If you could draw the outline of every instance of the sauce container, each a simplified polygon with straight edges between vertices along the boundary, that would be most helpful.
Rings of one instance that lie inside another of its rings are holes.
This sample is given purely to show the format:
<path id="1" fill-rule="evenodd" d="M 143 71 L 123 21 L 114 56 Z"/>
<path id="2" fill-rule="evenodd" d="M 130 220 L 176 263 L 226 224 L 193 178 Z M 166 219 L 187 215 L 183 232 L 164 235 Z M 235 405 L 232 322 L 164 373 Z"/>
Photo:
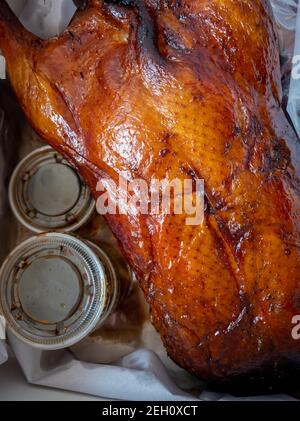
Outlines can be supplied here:
<path id="1" fill-rule="evenodd" d="M 33 232 L 40 233 L 50 231 L 71 232 L 76 230 L 86 223 L 93 213 L 95 209 L 95 202 L 89 189 L 85 184 L 82 179 L 63 157 L 50 147 L 46 146 L 36 150 L 31 153 L 22 160 L 16 168 L 11 178 L 9 188 L 9 199 L 12 211 L 21 224 Z"/>
<path id="2" fill-rule="evenodd" d="M 0 310 L 7 322 L 7 326 L 19 339 L 32 346 L 45 350 L 54 350 L 69 347 L 80 341 L 95 329 L 100 327 L 111 313 L 115 311 L 120 297 L 120 288 L 113 265 L 107 255 L 97 246 L 89 242 L 67 234 L 51 232 L 33 237 L 20 244 L 7 258 L 0 269 Z"/>

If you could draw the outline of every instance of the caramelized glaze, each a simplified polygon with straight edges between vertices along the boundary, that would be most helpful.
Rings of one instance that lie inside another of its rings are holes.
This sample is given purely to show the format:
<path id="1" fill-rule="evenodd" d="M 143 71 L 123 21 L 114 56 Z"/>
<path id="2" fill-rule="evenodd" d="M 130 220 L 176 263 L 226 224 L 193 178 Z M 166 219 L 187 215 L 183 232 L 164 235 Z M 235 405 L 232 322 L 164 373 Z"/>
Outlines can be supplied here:
<path id="1" fill-rule="evenodd" d="M 2 0 L 0 4 L 0 46 L 6 57 L 9 77 L 25 113 L 35 129 L 48 143 L 65 155 L 87 181 L 97 197 L 96 186 L 98 179 L 103 177 L 117 181 L 119 174 L 125 171 L 129 179 L 196 178 L 205 180 L 206 208 L 204 223 L 199 226 L 186 226 L 185 215 L 143 215 L 139 214 L 111 215 L 106 217 L 140 283 L 151 308 L 152 319 L 171 357 L 184 368 L 204 379 L 218 380 L 255 371 L 273 372 L 286 361 L 299 368 L 300 356 L 299 343 L 291 338 L 292 317 L 300 312 L 300 262 L 299 143 L 282 110 L 279 54 L 270 5 L 267 0 L 158 0 L 108 1 L 94 0 L 83 10 L 78 12 L 67 30 L 58 37 L 43 42 L 24 30 Z"/>

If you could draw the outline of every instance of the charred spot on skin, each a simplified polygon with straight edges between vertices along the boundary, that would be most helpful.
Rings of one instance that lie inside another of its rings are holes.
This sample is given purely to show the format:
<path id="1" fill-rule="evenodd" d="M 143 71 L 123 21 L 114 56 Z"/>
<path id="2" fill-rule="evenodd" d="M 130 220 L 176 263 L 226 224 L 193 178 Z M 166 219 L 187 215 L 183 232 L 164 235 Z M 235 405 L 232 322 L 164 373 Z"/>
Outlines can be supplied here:
<path id="1" fill-rule="evenodd" d="M 204 100 L 204 95 L 200 93 L 198 93 L 193 96 L 193 101 L 198 102 L 203 102 Z"/>
<path id="2" fill-rule="evenodd" d="M 171 151 L 167 148 L 162 149 L 159 153 L 159 156 L 162 157 L 164 157 Z"/>
<path id="3" fill-rule="evenodd" d="M 229 226 L 229 230 L 232 237 L 237 245 L 236 247 L 238 252 L 240 250 L 242 243 L 246 240 L 250 238 L 251 234 L 251 228 L 252 228 L 251 224 L 242 225 L 238 224 L 230 224 Z"/>
<path id="4" fill-rule="evenodd" d="M 114 4 L 119 6 L 128 7 L 132 7 L 136 6 L 137 2 L 137 0 L 104 0 L 104 3 L 110 4 Z"/>
<path id="5" fill-rule="evenodd" d="M 90 0 L 73 0 L 73 2 L 78 9 L 81 10 L 85 10 L 88 5 L 89 1 Z"/>
<path id="6" fill-rule="evenodd" d="M 192 186 L 192 191 L 194 194 L 197 190 L 196 184 L 200 179 L 199 175 L 196 172 L 193 168 L 182 165 L 181 167 L 180 165 L 180 171 L 184 174 L 191 178 L 192 180 L 193 185 Z"/>
<path id="7" fill-rule="evenodd" d="M 165 133 L 163 136 L 161 141 L 164 143 L 168 143 L 169 141 L 173 136 L 171 133 Z"/>
<path id="8" fill-rule="evenodd" d="M 259 74 L 256 76 L 256 80 L 258 83 L 262 83 L 263 82 L 263 78 L 261 74 Z"/>
<path id="9" fill-rule="evenodd" d="M 164 29 L 164 39 L 166 46 L 170 47 L 174 50 L 175 50 L 183 52 L 187 52 L 191 51 L 192 47 L 192 43 L 185 39 L 184 34 L 179 33 L 175 30 L 169 27 Z"/>
<path id="10" fill-rule="evenodd" d="M 80 72 L 80 77 L 83 81 L 84 80 L 84 76 L 83 72 Z"/>
<path id="11" fill-rule="evenodd" d="M 287 146 L 283 139 L 278 139 L 280 140 L 275 140 L 271 141 L 271 144 L 265 147 L 264 162 L 264 166 L 263 171 L 269 174 L 277 170 L 285 171 L 289 165 L 291 161 L 291 156 L 290 151 Z"/>
<path id="12" fill-rule="evenodd" d="M 264 128 L 260 121 L 256 115 L 251 115 L 250 118 L 250 123 L 246 134 L 247 135 L 242 137 L 242 140 L 245 146 L 248 148 L 247 153 L 245 164 L 246 168 L 250 169 L 253 157 L 254 157 L 256 149 L 256 144 L 259 144 L 263 136 L 264 132 Z"/>
<path id="13" fill-rule="evenodd" d="M 263 133 L 263 126 L 260 121 L 256 115 L 251 115 L 250 119 L 250 123 L 248 131 L 248 135 L 251 137 L 257 137 L 262 135 Z"/>
<path id="14" fill-rule="evenodd" d="M 220 211 L 226 209 L 227 205 L 227 204 L 224 198 L 221 198 L 219 197 L 216 202 L 214 207 L 216 211 Z"/>
<path id="15" fill-rule="evenodd" d="M 129 20 L 129 22 L 128 21 L 129 15 L 128 13 L 132 7 L 127 7 L 131 5 L 127 4 L 122 4 L 118 2 L 111 2 L 105 1 L 104 3 L 104 7 L 107 12 L 115 19 L 120 22 L 122 22 L 123 21 L 129 23 L 129 26 L 131 32 L 133 32 L 136 28 L 136 26 L 134 22 L 135 20 L 135 16 L 133 19 L 133 15 Z"/>
<path id="16" fill-rule="evenodd" d="M 191 177 L 194 182 L 196 182 L 196 181 L 198 178 L 194 170 L 192 169 L 190 169 L 187 171 L 187 175 Z"/>
<path id="17" fill-rule="evenodd" d="M 33 39 L 30 44 L 32 48 L 41 48 L 43 45 L 43 41 L 40 39 Z"/>
<path id="18" fill-rule="evenodd" d="M 300 292 L 298 291 L 296 291 L 294 296 L 292 300 L 293 304 L 296 307 L 294 308 L 300 309 Z"/>
<path id="19" fill-rule="evenodd" d="M 64 35 L 66 39 L 68 48 L 74 53 L 76 51 L 75 46 L 76 42 L 77 43 L 81 44 L 81 38 L 76 35 L 77 34 L 70 30 L 67 30 Z"/>
<path id="20" fill-rule="evenodd" d="M 204 213 L 207 214 L 209 213 L 209 203 L 205 194 L 204 199 Z"/>
<path id="21" fill-rule="evenodd" d="M 267 78 L 266 74 L 258 73 L 256 77 L 256 80 L 258 84 L 266 84 L 266 80 Z"/>
<path id="22" fill-rule="evenodd" d="M 235 125 L 233 129 L 232 135 L 234 136 L 232 137 L 238 137 L 241 133 L 242 131 L 240 127 L 236 125 Z"/>
<path id="23" fill-rule="evenodd" d="M 244 254 L 244 249 L 243 244 L 247 241 L 251 240 L 252 236 L 251 225 L 249 224 L 242 225 L 238 224 L 231 224 L 224 221 L 217 215 L 215 216 L 218 226 L 218 227 L 228 245 L 229 244 L 237 258 L 241 259 Z"/>
<path id="24" fill-rule="evenodd" d="M 275 307 L 273 303 L 270 304 L 268 309 L 269 313 L 272 313 L 275 309 Z"/>
<path id="25" fill-rule="evenodd" d="M 228 177 L 226 177 L 222 183 L 222 185 L 227 192 L 230 192 L 232 188 L 232 184 L 235 179 L 238 172 L 238 170 L 237 168 L 233 168 L 228 175 Z"/>
<path id="26" fill-rule="evenodd" d="M 190 177 L 195 182 L 197 181 L 195 180 L 199 180 L 199 178 L 196 173 L 196 172 L 193 168 L 185 166 L 186 165 L 181 165 L 180 167 L 180 171 L 184 174 Z"/>
<path id="27" fill-rule="evenodd" d="M 211 205 L 208 199 L 207 195 L 204 195 L 204 213 L 207 215 L 215 215 L 216 211 L 215 210 Z"/>
<path id="28" fill-rule="evenodd" d="M 225 145 L 225 152 L 224 150 L 225 154 L 229 152 L 232 148 L 232 144 L 228 142 L 226 142 Z"/>

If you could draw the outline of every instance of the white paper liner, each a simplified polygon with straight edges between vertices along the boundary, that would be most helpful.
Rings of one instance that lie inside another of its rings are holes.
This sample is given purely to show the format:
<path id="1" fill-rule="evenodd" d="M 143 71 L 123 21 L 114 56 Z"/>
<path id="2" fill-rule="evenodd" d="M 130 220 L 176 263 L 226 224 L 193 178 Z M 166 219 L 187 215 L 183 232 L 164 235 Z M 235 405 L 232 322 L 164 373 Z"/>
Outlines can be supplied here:
<path id="1" fill-rule="evenodd" d="M 5 325 L 5 320 L 0 314 L 0 364 L 1 364 L 7 361 L 8 357 L 7 351 L 4 340 L 6 339 Z"/>
<path id="2" fill-rule="evenodd" d="M 297 17 L 295 43 L 294 58 L 295 58 L 294 62 L 293 69 L 290 86 L 289 96 L 287 109 L 299 137 L 300 139 L 300 5 L 299 8 Z"/>
<path id="3" fill-rule="evenodd" d="M 9 333 L 9 341 L 27 379 L 32 384 L 79 392 L 102 397 L 129 400 L 144 400 L 148 401 L 163 400 L 242 400 L 246 401 L 257 400 L 295 400 L 287 395 L 273 395 L 244 398 L 235 398 L 229 395 L 214 393 L 207 390 L 201 392 L 203 385 L 197 380 L 188 378 L 186 387 L 190 389 L 195 386 L 194 394 L 189 394 L 177 387 L 170 375 L 177 376 L 176 383 L 184 382 L 183 370 L 178 368 L 178 373 L 167 368 L 162 362 L 164 355 L 158 357 L 157 353 L 148 349 L 140 349 L 110 364 L 98 364 L 80 361 L 68 350 L 50 352 L 40 351 L 27 346 Z M 34 33 L 45 39 L 51 36 L 56 35 L 67 26 L 75 10 L 73 3 L 69 0 L 8 0 L 24 25 Z M 296 22 L 297 0 L 271 0 L 273 5 L 280 34 L 282 54 L 286 64 L 283 69 L 283 73 L 290 73 L 286 68 L 290 66 L 293 54 L 296 25 L 298 33 L 295 52 L 300 54 L 300 13 Z M 292 80 L 288 110 L 296 128 L 300 129 L 297 108 L 299 104 L 300 90 L 300 81 Z M 0 364 L 7 360 L 7 353 L 3 341 L 0 341 Z"/>

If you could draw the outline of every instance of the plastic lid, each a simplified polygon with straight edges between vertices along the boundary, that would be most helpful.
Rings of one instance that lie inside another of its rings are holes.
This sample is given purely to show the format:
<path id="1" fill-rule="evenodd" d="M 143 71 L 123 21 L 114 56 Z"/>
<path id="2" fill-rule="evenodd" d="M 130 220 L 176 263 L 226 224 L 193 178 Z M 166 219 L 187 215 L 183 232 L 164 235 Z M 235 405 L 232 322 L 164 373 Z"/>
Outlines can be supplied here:
<path id="1" fill-rule="evenodd" d="M 120 284 L 118 280 L 116 272 L 112 263 L 108 256 L 100 247 L 86 239 L 86 244 L 93 250 L 100 259 L 105 269 L 107 276 L 107 282 L 108 294 L 111 298 L 107 300 L 107 309 L 105 313 L 101 318 L 100 323 L 101 321 L 101 325 L 109 315 L 114 312 L 116 308 L 119 303 L 121 296 Z"/>
<path id="2" fill-rule="evenodd" d="M 42 349 L 58 349 L 68 347 L 79 341 L 91 332 L 106 313 L 108 292 L 105 269 L 96 253 L 84 242 L 70 235 L 58 233 L 47 233 L 29 239 L 18 246 L 5 261 L 0 271 L 1 288 L 0 307 L 10 329 L 24 342 Z"/>
<path id="3" fill-rule="evenodd" d="M 18 220 L 30 230 L 38 233 L 45 232 L 52 230 L 67 232 L 74 231 L 84 224 L 94 212 L 95 204 L 90 191 L 79 176 L 69 165 L 65 159 L 51 148 L 47 146 L 34 151 L 21 161 L 15 170 L 10 182 L 9 193 L 10 204 L 13 211 Z"/>

